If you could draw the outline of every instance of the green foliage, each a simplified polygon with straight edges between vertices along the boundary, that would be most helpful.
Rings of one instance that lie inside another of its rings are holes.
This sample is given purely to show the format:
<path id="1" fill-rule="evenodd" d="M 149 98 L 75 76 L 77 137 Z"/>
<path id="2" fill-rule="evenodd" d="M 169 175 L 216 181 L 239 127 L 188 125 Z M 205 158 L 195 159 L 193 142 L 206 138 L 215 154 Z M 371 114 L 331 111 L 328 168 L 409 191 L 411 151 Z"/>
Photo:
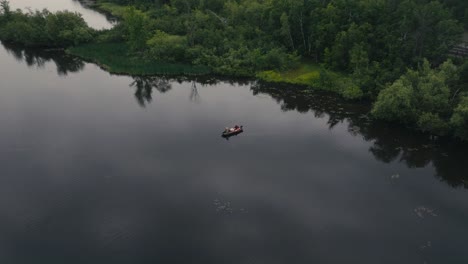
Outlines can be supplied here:
<path id="1" fill-rule="evenodd" d="M 164 32 L 158 30 L 147 42 L 151 56 L 156 60 L 171 62 L 175 61 L 180 62 L 186 61 L 186 56 L 185 52 L 188 47 L 187 39 L 185 36 L 171 35 Z"/>
<path id="2" fill-rule="evenodd" d="M 279 83 L 286 83 L 304 85 L 313 88 L 335 92 L 347 99 L 351 99 L 353 100 L 362 98 L 364 94 L 357 84 L 350 78 L 336 72 L 334 72 L 322 68 L 317 64 L 305 61 L 301 63 L 298 67 L 283 72 L 275 71 L 262 71 L 257 74 L 257 78 L 261 79 L 268 82 Z"/>
<path id="3" fill-rule="evenodd" d="M 122 18 L 124 16 L 127 7 L 120 5 L 114 3 L 97 1 L 97 2 L 95 5 L 95 6 L 98 10 L 103 11 L 112 15 L 116 17 L 118 17 Z"/>
<path id="4" fill-rule="evenodd" d="M 203 66 L 193 66 L 185 64 L 175 63 L 168 63 L 147 59 L 143 59 L 140 55 L 130 51 L 130 49 L 126 43 L 99 43 L 97 44 L 88 44 L 67 49 L 68 53 L 79 56 L 85 59 L 96 63 L 111 73 L 121 74 L 142 75 L 154 75 L 158 74 L 171 75 L 179 75 L 183 74 L 190 75 L 201 75 L 210 73 L 210 69 Z"/>
<path id="5" fill-rule="evenodd" d="M 73 45 L 77 45 L 91 41 L 94 37 L 95 33 L 93 29 L 89 28 L 83 19 L 79 14 L 66 11 L 54 13 L 51 13 L 46 10 L 24 13 L 20 10 L 11 12 L 5 6 L 7 2 L 2 2 L 3 14 L 9 13 L 8 18 L 5 18 L 0 25 L 0 39 L 7 42 L 16 43 L 26 46 L 53 47 L 65 47 Z"/>
<path id="6" fill-rule="evenodd" d="M 1 0 L 0 3 L 0 23 L 3 23 L 4 21 L 4 20 L 8 19 L 11 14 L 11 9 L 8 1 L 6 0 Z"/>
<path id="7" fill-rule="evenodd" d="M 446 120 L 444 120 L 436 113 L 422 113 L 419 117 L 417 123 L 418 128 L 423 131 L 432 133 L 438 135 L 446 135 L 448 132 L 449 126 Z"/>
<path id="8" fill-rule="evenodd" d="M 125 30 L 124 26 L 121 24 L 117 24 L 111 29 L 107 29 L 99 31 L 95 39 L 95 42 L 100 43 L 116 43 L 125 42 L 124 34 Z"/>
<path id="9" fill-rule="evenodd" d="M 468 28 L 468 1 L 460 0 L 439 0 L 447 6 L 450 7 L 451 10 L 454 14 L 456 18 L 464 23 L 465 28 Z"/>
<path id="10" fill-rule="evenodd" d="M 426 59 L 418 71 L 409 70 L 395 82 L 381 91 L 373 108 L 372 112 L 375 117 L 386 120 L 403 122 L 410 124 L 415 124 L 419 129 L 440 135 L 445 135 L 448 131 L 448 118 L 452 110 L 450 105 L 451 91 L 448 84 L 458 79 L 458 71 L 455 65 L 451 61 L 447 61 L 437 69 L 431 69 L 429 63 Z"/>
<path id="11" fill-rule="evenodd" d="M 125 30 L 125 38 L 131 49 L 135 51 L 144 50 L 146 47 L 146 43 L 148 39 L 149 35 L 149 25 L 150 21 L 146 14 L 141 11 L 136 9 L 133 7 L 129 7 L 124 10 L 123 16 L 123 26 Z"/>
<path id="12" fill-rule="evenodd" d="M 283 12 L 280 18 L 281 27 L 280 30 L 281 37 L 283 37 L 286 41 L 287 45 L 293 50 L 295 49 L 294 40 L 292 36 L 290 22 L 289 24 L 289 19 L 288 15 L 284 12 Z"/>
<path id="13" fill-rule="evenodd" d="M 396 81 L 391 85 L 385 89 L 381 91 L 373 108 L 372 113 L 375 117 L 391 121 L 399 121 L 403 120 L 407 121 L 413 118 L 413 113 L 412 100 L 414 91 L 411 86 L 402 79 Z"/>
<path id="14" fill-rule="evenodd" d="M 136 50 L 150 49 L 155 59 L 183 60 L 212 67 L 217 73 L 243 75 L 265 70 L 283 71 L 295 65 L 288 60 L 288 55 L 312 59 L 317 63 L 324 62 L 326 68 L 340 72 L 352 74 L 352 85 L 347 81 L 337 81 L 337 85 L 351 97 L 359 95 L 375 98 L 385 84 L 393 82 L 409 68 L 417 67 L 425 57 L 433 64 L 438 64 L 446 59 L 450 49 L 460 41 L 462 30 L 461 24 L 455 20 L 448 8 L 439 2 L 427 0 L 417 1 L 412 0 L 396 1 L 384 0 L 380 1 L 310 0 L 268 0 L 242 0 L 234 1 L 212 0 L 172 0 L 162 1 L 140 0 L 104 0 L 108 3 L 100 3 L 123 18 L 125 25 L 125 13 L 114 4 L 129 5 L 138 8 L 129 13 L 138 12 L 140 19 L 146 16 L 151 22 L 145 24 L 150 35 L 134 34 L 134 37 L 128 36 L 127 40 L 139 43 Z M 447 5 L 455 6 L 454 1 L 446 0 Z M 177 42 L 174 48 L 167 45 L 173 41 Z M 168 35 L 157 34 L 153 32 L 163 32 Z M 187 40 L 185 44 L 182 40 L 182 36 Z M 342 87 L 355 87 L 348 90 Z M 182 56 L 182 46 L 185 50 Z"/>
<path id="15" fill-rule="evenodd" d="M 358 43 L 353 46 L 349 53 L 350 57 L 350 65 L 352 66 L 354 74 L 358 76 L 363 76 L 366 72 L 368 70 L 369 64 L 368 52 L 365 49 L 365 45 L 362 43 Z"/>
<path id="16" fill-rule="evenodd" d="M 287 83 L 294 84 L 303 85 L 316 88 L 320 88 L 318 84 L 320 79 L 320 68 L 317 64 L 305 61 L 294 68 L 283 72 L 277 71 L 272 70 L 262 71 L 257 74 L 257 78 L 261 79 L 267 82 L 278 83 Z"/>
<path id="17" fill-rule="evenodd" d="M 341 73 L 332 71 L 328 69 L 322 68 L 320 71 L 319 88 L 330 91 L 335 92 L 347 99 L 353 99 L 351 100 L 361 99 L 364 95 L 364 93 L 357 82 L 349 76 L 347 76 Z"/>
<path id="18" fill-rule="evenodd" d="M 452 127 L 456 136 L 464 140 L 468 140 L 468 96 L 463 96 L 465 97 L 462 97 L 458 105 L 454 110 L 454 112 L 450 120 L 450 124 Z"/>
<path id="19" fill-rule="evenodd" d="M 256 77 L 260 79 L 268 82 L 277 83 L 285 82 L 288 83 L 288 80 L 282 77 L 282 76 L 279 72 L 271 70 L 267 71 L 263 71 L 259 73 L 258 73 Z M 299 83 L 295 83 L 293 84 L 297 84 Z"/>
<path id="20" fill-rule="evenodd" d="M 351 79 L 347 78 L 343 78 L 337 82 L 338 88 L 338 89 L 342 95 L 345 99 L 359 99 L 363 97 L 363 92 L 360 87 L 355 84 Z"/>
<path id="21" fill-rule="evenodd" d="M 51 45 L 58 46 L 64 46 L 77 45 L 81 43 L 85 43 L 90 41 L 93 37 L 93 31 L 89 28 L 84 20 L 79 13 L 73 13 L 66 11 L 61 11 L 54 13 L 50 13 L 45 16 L 45 33 L 48 37 L 50 41 L 49 43 L 54 43 Z"/>
<path id="22" fill-rule="evenodd" d="M 384 83 L 395 81 L 408 67 L 417 67 L 423 58 L 427 58 L 431 63 L 437 64 L 445 60 L 450 49 L 461 41 L 462 28 L 459 22 L 454 20 L 449 10 L 439 2 L 433 1 L 405 1 L 324 1 L 323 5 L 311 5 L 313 10 L 311 17 L 311 39 L 309 49 L 318 60 L 323 60 L 328 68 L 349 72 L 359 79 L 360 86 L 368 96 L 375 97 Z"/>

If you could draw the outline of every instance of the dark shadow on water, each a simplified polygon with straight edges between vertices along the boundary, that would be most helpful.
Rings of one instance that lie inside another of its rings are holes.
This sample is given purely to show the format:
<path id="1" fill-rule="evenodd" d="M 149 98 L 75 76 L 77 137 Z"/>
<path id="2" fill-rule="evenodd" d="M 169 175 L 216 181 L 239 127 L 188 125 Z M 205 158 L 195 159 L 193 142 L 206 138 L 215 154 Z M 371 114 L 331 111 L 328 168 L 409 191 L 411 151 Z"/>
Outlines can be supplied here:
<path id="1" fill-rule="evenodd" d="M 7 52 L 11 54 L 17 61 L 22 62 L 24 61 L 29 67 L 43 68 L 47 62 L 53 62 L 56 66 L 57 74 L 61 76 L 65 76 L 71 73 L 75 73 L 79 72 L 84 69 L 85 63 L 80 59 L 76 57 L 67 55 L 63 51 L 59 50 L 30 49 L 26 49 L 18 46 L 4 43 L 2 43 Z"/>
<path id="2" fill-rule="evenodd" d="M 154 88 L 161 93 L 165 93 L 172 89 L 172 86 L 169 79 L 162 77 L 153 76 L 149 77 L 137 76 L 133 78 L 133 82 L 128 86 L 136 88 L 135 93 L 135 97 L 140 106 L 144 107 L 152 101 L 152 94 Z"/>
<path id="3" fill-rule="evenodd" d="M 329 129 L 333 129 L 337 124 L 346 123 L 348 132 L 354 136 L 359 136 L 372 144 L 369 150 L 377 160 L 385 163 L 400 162 L 411 168 L 422 168 L 432 164 L 436 171 L 436 177 L 454 187 L 468 187 L 468 144 L 453 139 L 441 138 L 434 138 L 430 135 L 411 130 L 399 125 L 385 123 L 374 120 L 369 116 L 370 104 L 349 102 L 329 93 L 318 91 L 313 92 L 298 88 L 289 87 L 285 89 L 279 85 L 273 85 L 260 82 L 253 84 L 251 89 L 254 95 L 266 94 L 272 97 L 280 106 L 283 111 L 297 111 L 301 113 L 312 113 L 319 118 L 327 118 Z"/>

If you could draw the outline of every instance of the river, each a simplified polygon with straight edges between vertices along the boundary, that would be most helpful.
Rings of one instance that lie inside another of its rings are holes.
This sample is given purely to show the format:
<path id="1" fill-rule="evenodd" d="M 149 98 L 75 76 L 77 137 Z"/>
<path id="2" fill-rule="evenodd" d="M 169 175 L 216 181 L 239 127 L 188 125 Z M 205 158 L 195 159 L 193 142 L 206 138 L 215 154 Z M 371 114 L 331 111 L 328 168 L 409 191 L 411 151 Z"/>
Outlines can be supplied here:
<path id="1" fill-rule="evenodd" d="M 27 50 L 0 44 L 0 263 L 204 263 L 370 263 L 468 263 L 466 248 L 468 237 L 468 146 L 455 141 L 437 139 L 394 125 L 373 121 L 368 114 L 369 106 L 344 101 L 326 93 L 301 91 L 295 87 L 269 85 L 253 81 L 196 78 L 136 77 L 111 75 L 97 66 L 57 52 Z M 221 138 L 221 131 L 226 125 L 243 124 L 245 132 L 228 140 Z M 82 11 L 83 7 L 72 1 L 42 1 L 49 8 L 59 2 L 70 10 Z M 107 26 L 98 22 L 94 27 Z"/>

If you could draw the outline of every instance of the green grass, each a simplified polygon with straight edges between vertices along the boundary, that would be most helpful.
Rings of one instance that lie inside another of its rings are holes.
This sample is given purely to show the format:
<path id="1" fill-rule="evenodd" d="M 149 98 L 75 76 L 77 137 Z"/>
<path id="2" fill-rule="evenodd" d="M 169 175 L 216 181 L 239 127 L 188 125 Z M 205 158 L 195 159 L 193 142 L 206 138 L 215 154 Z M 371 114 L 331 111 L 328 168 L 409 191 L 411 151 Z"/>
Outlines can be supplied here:
<path id="1" fill-rule="evenodd" d="M 67 49 L 67 53 L 83 58 L 85 60 L 96 63 L 104 69 L 112 73 L 118 74 L 141 75 L 205 75 L 211 73 L 210 68 L 203 66 L 194 66 L 185 64 L 160 62 L 143 58 L 140 54 L 131 53 L 125 43 L 94 43 L 71 48 Z"/>
<path id="2" fill-rule="evenodd" d="M 94 4 L 94 8 L 103 11 L 112 15 L 116 17 L 122 17 L 124 13 L 124 11 L 126 7 L 121 5 L 113 4 L 115 3 L 110 3 L 100 0 Z"/>
<path id="3" fill-rule="evenodd" d="M 355 84 L 353 79 L 350 76 L 343 73 L 322 69 L 318 64 L 304 60 L 297 68 L 282 72 L 271 70 L 273 71 L 264 71 L 256 74 L 257 78 L 268 82 L 277 83 L 285 83 L 297 85 L 301 85 L 316 89 L 320 89 L 337 93 L 347 99 L 359 99 L 364 96 L 363 91 Z"/>
<path id="4" fill-rule="evenodd" d="M 267 71 L 259 72 L 257 75 L 258 78 L 268 82 L 282 83 L 286 83 L 302 85 L 311 86 L 311 87 L 315 86 L 320 79 L 320 67 L 318 64 L 307 62 L 302 62 L 297 68 L 283 72 L 275 71 Z"/>

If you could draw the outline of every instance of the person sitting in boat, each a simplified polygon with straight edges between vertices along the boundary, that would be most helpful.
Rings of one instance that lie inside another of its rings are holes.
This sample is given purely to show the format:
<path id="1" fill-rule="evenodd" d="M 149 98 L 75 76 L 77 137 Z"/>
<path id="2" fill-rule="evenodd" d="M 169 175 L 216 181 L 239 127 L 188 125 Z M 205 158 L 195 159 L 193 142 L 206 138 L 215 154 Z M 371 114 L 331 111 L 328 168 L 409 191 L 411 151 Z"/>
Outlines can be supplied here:
<path id="1" fill-rule="evenodd" d="M 234 129 L 236 130 L 240 127 L 238 125 L 235 125 Z"/>

